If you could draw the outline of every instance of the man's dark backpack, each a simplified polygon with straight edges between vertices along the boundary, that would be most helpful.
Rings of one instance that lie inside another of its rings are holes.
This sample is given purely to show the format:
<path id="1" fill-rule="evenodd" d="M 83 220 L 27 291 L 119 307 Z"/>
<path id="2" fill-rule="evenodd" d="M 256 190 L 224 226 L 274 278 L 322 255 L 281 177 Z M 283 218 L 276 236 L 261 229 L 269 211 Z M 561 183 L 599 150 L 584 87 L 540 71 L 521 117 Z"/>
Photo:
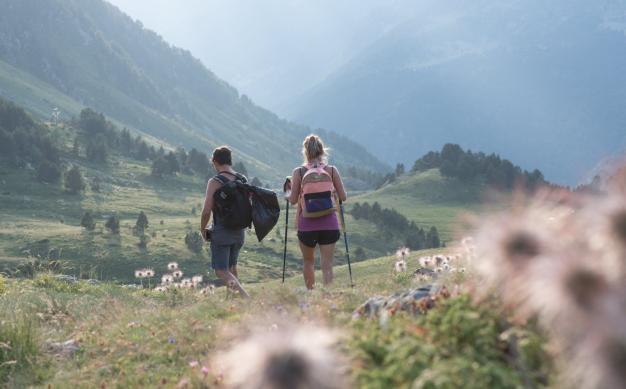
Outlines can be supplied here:
<path id="1" fill-rule="evenodd" d="M 230 229 L 241 229 L 250 227 L 252 222 L 252 208 L 250 200 L 250 193 L 246 178 L 239 173 L 235 174 L 228 172 L 221 172 L 214 178 L 223 185 L 214 193 L 214 210 L 220 223 Z M 236 180 L 230 181 L 223 174 L 228 174 L 234 176 Z"/>

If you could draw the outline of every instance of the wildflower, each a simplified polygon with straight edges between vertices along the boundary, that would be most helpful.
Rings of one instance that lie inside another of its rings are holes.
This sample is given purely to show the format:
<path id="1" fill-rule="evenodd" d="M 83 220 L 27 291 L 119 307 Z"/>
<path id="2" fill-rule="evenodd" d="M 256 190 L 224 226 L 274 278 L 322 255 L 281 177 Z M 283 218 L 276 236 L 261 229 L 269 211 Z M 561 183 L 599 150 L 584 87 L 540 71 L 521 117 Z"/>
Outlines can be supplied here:
<path id="1" fill-rule="evenodd" d="M 200 290 L 200 293 L 203 295 L 211 295 L 215 293 L 215 289 L 214 285 L 209 285 L 209 286 Z"/>
<path id="2" fill-rule="evenodd" d="M 406 262 L 407 261 L 401 260 L 397 261 L 396 262 L 394 268 L 397 273 L 405 272 L 407 267 Z"/>
<path id="3" fill-rule="evenodd" d="M 168 262 L 167 268 L 169 271 L 173 271 L 178 270 L 178 263 L 176 262 L 170 262 L 169 264 Z"/>
<path id="4" fill-rule="evenodd" d="M 161 279 L 161 283 L 164 285 L 169 285 L 173 283 L 174 281 L 174 277 L 170 274 L 164 274 Z"/>
<path id="5" fill-rule="evenodd" d="M 199 275 L 192 277 L 192 282 L 194 287 L 198 287 L 198 285 L 202 284 L 203 280 L 203 276 Z"/>
<path id="6" fill-rule="evenodd" d="M 190 278 L 186 278 L 181 280 L 181 284 L 182 288 L 191 288 L 193 287 L 193 283 L 191 279 Z"/>
<path id="7" fill-rule="evenodd" d="M 159 286 L 155 288 L 155 291 L 158 292 L 166 292 L 167 290 L 167 288 L 163 286 Z"/>
<path id="8" fill-rule="evenodd" d="M 197 361 L 192 361 L 188 363 L 191 368 L 195 368 L 199 366 L 199 362 Z"/>
<path id="9" fill-rule="evenodd" d="M 144 271 L 145 277 L 150 278 L 154 277 L 155 273 L 153 269 L 145 269 Z"/>
<path id="10" fill-rule="evenodd" d="M 246 388 L 325 388 L 330 389 L 347 387 L 342 371 L 346 366 L 344 362 L 335 351 L 336 336 L 327 330 L 319 327 L 300 325 L 296 327 L 288 326 L 281 326 L 281 331 L 268 331 L 267 328 L 254 332 L 249 338 L 238 343 L 230 350 L 224 354 L 219 356 L 215 363 L 221 370 L 228 373 L 224 378 L 227 387 Z M 245 365 L 240 362 L 246 360 Z"/>
<path id="11" fill-rule="evenodd" d="M 177 270 L 173 272 L 172 275 L 175 279 L 179 279 L 183 277 L 183 272 L 179 270 Z"/>
<path id="12" fill-rule="evenodd" d="M 541 251 L 537 240 L 531 233 L 523 231 L 517 231 L 508 237 L 504 243 L 505 247 L 505 252 L 509 258 L 516 260 L 527 260 L 535 257 L 539 255 Z"/>
<path id="13" fill-rule="evenodd" d="M 564 281 L 566 290 L 570 293 L 572 299 L 582 308 L 591 308 L 597 297 L 601 293 L 606 289 L 607 285 L 605 281 L 600 274 L 594 272 L 586 269 L 577 269 L 566 276 Z"/>
<path id="14" fill-rule="evenodd" d="M 206 377 L 208 375 L 209 371 L 208 367 L 207 366 L 203 366 L 201 370 L 202 374 Z"/>
<path id="15" fill-rule="evenodd" d="M 443 272 L 443 268 L 441 267 L 437 267 L 435 270 L 436 273 L 441 273 Z"/>
<path id="16" fill-rule="evenodd" d="M 398 260 L 403 260 L 410 254 L 410 250 L 406 247 L 403 247 L 396 251 L 396 256 Z"/>
<path id="17" fill-rule="evenodd" d="M 136 270 L 135 273 L 135 278 L 137 278 L 142 279 L 146 277 L 145 271 L 143 270 Z"/>

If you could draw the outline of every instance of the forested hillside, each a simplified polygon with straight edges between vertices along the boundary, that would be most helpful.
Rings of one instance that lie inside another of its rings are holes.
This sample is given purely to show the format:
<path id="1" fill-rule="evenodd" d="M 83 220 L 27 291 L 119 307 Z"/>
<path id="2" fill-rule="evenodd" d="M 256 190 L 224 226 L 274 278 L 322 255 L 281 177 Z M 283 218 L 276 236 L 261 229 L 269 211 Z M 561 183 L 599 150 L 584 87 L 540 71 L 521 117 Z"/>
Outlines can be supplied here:
<path id="1" fill-rule="evenodd" d="M 160 37 L 103 0 L 2 0 L 0 18 L 0 95 L 15 101 L 41 115 L 45 115 L 55 107 L 59 107 L 63 118 L 75 116 L 86 106 L 102 112 L 116 121 L 172 145 L 207 149 L 222 144 L 232 144 L 254 173 L 271 179 L 283 176 L 276 168 L 287 169 L 298 162 L 301 139 L 310 129 L 282 120 L 272 113 L 257 106 L 247 97 L 217 77 L 188 52 L 171 46 Z M 334 161 L 341 166 L 362 166 L 374 170 L 386 169 L 384 165 L 361 147 L 345 138 L 321 131 L 328 137 L 336 152 Z"/>

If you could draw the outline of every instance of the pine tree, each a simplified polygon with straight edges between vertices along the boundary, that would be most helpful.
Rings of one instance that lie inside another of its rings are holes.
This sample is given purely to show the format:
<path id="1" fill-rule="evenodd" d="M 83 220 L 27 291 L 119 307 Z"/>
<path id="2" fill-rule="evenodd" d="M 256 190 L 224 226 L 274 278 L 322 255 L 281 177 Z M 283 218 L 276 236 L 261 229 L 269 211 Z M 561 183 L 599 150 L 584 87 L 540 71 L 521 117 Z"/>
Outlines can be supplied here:
<path id="1" fill-rule="evenodd" d="M 82 192 L 85 188 L 85 182 L 83 178 L 82 174 L 77 166 L 73 166 L 72 168 L 68 170 L 65 174 L 65 187 L 67 191 L 72 194 L 76 194 Z"/>
<path id="2" fill-rule="evenodd" d="M 136 222 L 135 229 L 136 233 L 143 235 L 145 231 L 145 229 L 147 229 L 149 225 L 148 219 L 146 215 L 143 211 L 141 211 Z"/>

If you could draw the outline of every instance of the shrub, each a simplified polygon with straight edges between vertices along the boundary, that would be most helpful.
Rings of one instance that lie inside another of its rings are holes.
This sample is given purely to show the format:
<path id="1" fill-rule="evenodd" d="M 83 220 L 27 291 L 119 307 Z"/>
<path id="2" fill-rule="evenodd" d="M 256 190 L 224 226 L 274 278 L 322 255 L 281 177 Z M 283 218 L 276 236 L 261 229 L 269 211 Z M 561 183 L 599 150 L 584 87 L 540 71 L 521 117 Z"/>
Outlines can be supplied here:
<path id="1" fill-rule="evenodd" d="M 141 234 L 139 237 L 138 247 L 142 249 L 146 249 L 148 244 L 150 241 L 150 237 L 144 234 Z"/>
<path id="2" fill-rule="evenodd" d="M 512 330 L 497 314 L 492 304 L 474 306 L 467 295 L 439 302 L 439 306 L 416 319 L 402 314 L 390 318 L 385 327 L 374 321 L 356 321 L 354 325 L 354 336 L 350 343 L 350 348 L 358 361 L 355 373 L 359 386 L 372 388 L 387 387 L 412 387 L 416 388 L 457 387 L 483 388 L 488 387 L 525 387 L 524 382 L 530 387 L 539 387 L 546 384 L 546 369 L 550 364 L 542 348 L 542 338 L 531 330 L 518 329 L 518 343 L 509 342 L 505 334 Z"/>
<path id="3" fill-rule="evenodd" d="M 120 223 L 118 217 L 114 215 L 113 215 L 108 218 L 108 219 L 105 225 L 106 228 L 114 234 L 119 234 L 120 228 Z"/>
<path id="4" fill-rule="evenodd" d="M 185 243 L 189 250 L 197 254 L 201 252 L 202 250 L 203 244 L 203 240 L 199 232 L 195 231 L 193 232 L 188 232 L 185 237 Z"/>
<path id="5" fill-rule="evenodd" d="M 95 221 L 90 211 L 86 211 L 82 216 L 80 225 L 90 231 L 94 230 L 96 225 Z"/>

